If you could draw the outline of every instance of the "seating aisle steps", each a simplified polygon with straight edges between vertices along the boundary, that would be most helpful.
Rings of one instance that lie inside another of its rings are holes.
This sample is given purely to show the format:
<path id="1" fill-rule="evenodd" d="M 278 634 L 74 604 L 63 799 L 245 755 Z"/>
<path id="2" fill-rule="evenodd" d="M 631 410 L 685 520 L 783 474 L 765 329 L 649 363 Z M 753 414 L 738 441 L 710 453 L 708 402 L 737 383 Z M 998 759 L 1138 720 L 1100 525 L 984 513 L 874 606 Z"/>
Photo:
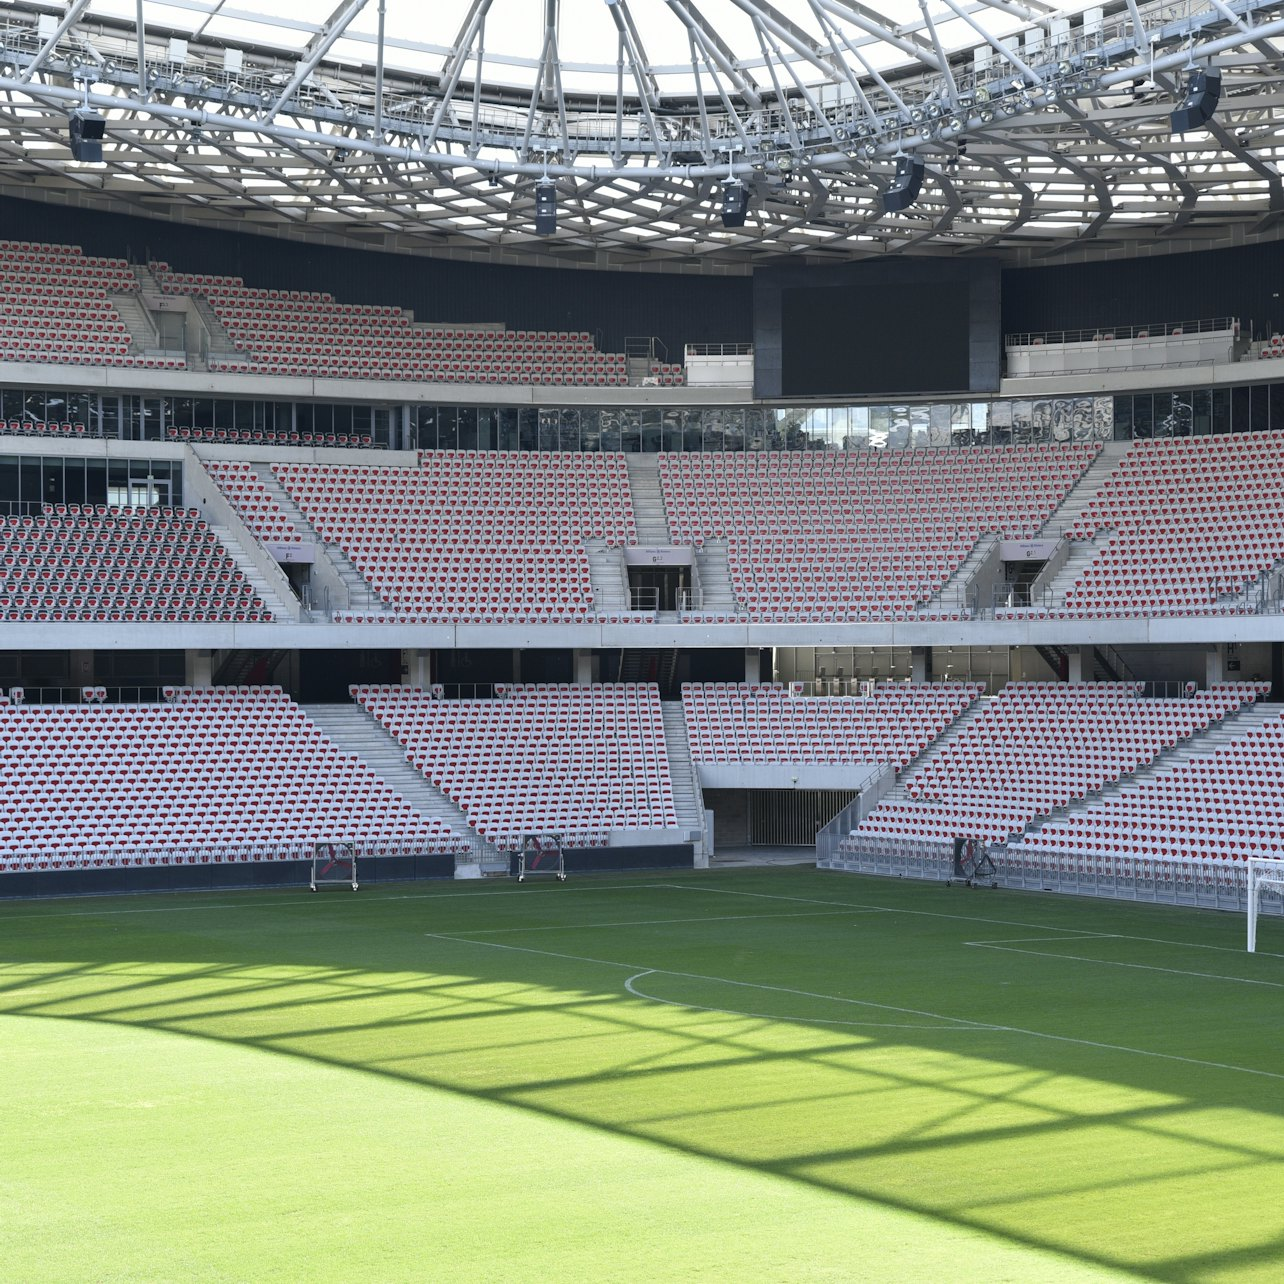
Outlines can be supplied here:
<path id="1" fill-rule="evenodd" d="M 265 580 L 246 552 L 241 542 L 227 526 L 211 525 L 211 530 L 233 559 L 243 576 L 252 586 L 259 598 L 277 621 L 292 621 L 296 618 L 294 612 L 288 608 L 279 595 Z"/>
<path id="2" fill-rule="evenodd" d="M 347 601 L 328 603 L 328 611 L 347 611 L 367 613 L 376 613 L 388 610 L 388 605 L 375 592 L 338 545 L 325 543 L 275 476 L 270 464 L 258 463 L 253 468 L 272 498 L 303 540 L 312 543 L 319 558 L 325 560 L 346 591 Z M 314 592 L 313 615 L 319 617 L 328 613 L 320 606 Z"/>
<path id="3" fill-rule="evenodd" d="M 622 551 L 619 547 L 608 545 L 604 539 L 588 539 L 584 544 L 588 558 L 592 596 L 594 609 L 599 613 L 628 610 L 629 604 L 628 579 Z"/>
<path id="4" fill-rule="evenodd" d="M 667 547 L 670 543 L 670 534 L 660 485 L 658 456 L 654 454 L 627 454 L 625 458 L 627 467 L 639 545 L 643 547 Z"/>
<path id="5" fill-rule="evenodd" d="M 406 761 L 404 747 L 383 729 L 374 718 L 354 703 L 337 704 L 309 704 L 301 706 L 306 714 L 332 740 L 344 750 L 357 756 L 423 815 L 436 817 L 478 847 L 489 847 L 470 826 L 464 812 L 450 799 Z"/>
<path id="6" fill-rule="evenodd" d="M 661 705 L 663 725 L 673 789 L 674 804 L 680 829 L 685 833 L 700 835 L 695 841 L 696 863 L 701 863 L 710 854 L 704 852 L 704 803 L 698 775 L 692 759 L 685 716 L 682 701 L 663 701 Z"/>

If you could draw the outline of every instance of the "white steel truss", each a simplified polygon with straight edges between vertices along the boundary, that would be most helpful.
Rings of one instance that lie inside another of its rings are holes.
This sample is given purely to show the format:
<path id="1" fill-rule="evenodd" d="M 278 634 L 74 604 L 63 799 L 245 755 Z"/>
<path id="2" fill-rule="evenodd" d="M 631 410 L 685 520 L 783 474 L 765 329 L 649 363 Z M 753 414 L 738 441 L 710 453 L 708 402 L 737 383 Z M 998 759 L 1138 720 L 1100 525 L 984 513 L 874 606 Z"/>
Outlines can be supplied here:
<path id="1" fill-rule="evenodd" d="M 574 35 L 563 0 L 520 0 L 539 11 L 538 49 L 495 53 L 508 0 L 468 0 L 456 29 L 413 40 L 388 28 L 400 5 L 431 14 L 414 0 L 343 0 L 320 22 L 233 10 L 227 0 L 173 0 L 130 7 L 79 0 L 56 8 L 34 1 L 8 5 L 0 22 L 0 188 L 157 213 L 181 204 L 185 220 L 257 224 L 373 244 L 489 254 L 525 249 L 570 262 L 642 262 L 736 270 L 771 257 L 847 258 L 892 252 L 1041 252 L 1166 237 L 1172 244 L 1244 234 L 1272 235 L 1284 205 L 1279 166 L 1284 162 L 1284 6 L 1252 0 L 1132 0 L 1071 15 L 1034 0 L 918 0 L 895 20 L 856 0 L 720 0 L 737 21 L 738 48 L 719 30 L 714 0 L 601 0 L 612 46 L 591 63 L 563 56 Z M 1168 121 L 1191 71 L 1208 66 L 1222 72 L 1221 106 L 1205 129 L 1175 136 Z M 108 118 L 104 163 L 74 164 L 67 146 L 68 113 L 88 106 Z M 927 166 L 920 199 L 904 214 L 884 214 L 881 200 L 900 156 L 913 153 Z M 750 212 L 743 229 L 721 226 L 721 185 L 733 177 L 750 187 Z M 561 213 L 556 238 L 535 240 L 534 188 L 555 184 Z M 240 24 L 249 37 L 210 34 L 217 22 Z"/>

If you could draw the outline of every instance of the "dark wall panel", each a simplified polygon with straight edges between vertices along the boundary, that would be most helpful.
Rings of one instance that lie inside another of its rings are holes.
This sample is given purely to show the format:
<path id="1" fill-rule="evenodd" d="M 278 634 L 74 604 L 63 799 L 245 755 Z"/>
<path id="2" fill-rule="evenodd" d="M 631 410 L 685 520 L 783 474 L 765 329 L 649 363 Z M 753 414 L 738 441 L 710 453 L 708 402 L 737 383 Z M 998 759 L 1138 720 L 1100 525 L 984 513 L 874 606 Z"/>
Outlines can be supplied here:
<path id="1" fill-rule="evenodd" d="M 1007 269 L 1002 273 L 1002 308 L 1004 333 L 1094 328 L 1100 325 L 1133 325 L 1226 316 L 1239 317 L 1245 332 L 1266 333 L 1284 328 L 1284 241 L 1264 244 L 1109 262 Z"/>
<path id="2" fill-rule="evenodd" d="M 552 269 L 475 263 L 308 244 L 121 215 L 78 210 L 0 197 L 0 234 L 7 238 L 78 244 L 95 254 L 166 261 L 179 270 L 242 276 L 248 285 L 271 288 L 328 290 L 341 302 L 395 304 L 413 310 L 418 320 L 469 323 L 504 321 L 510 328 L 559 330 L 580 329 L 595 332 L 606 350 L 622 351 L 626 336 L 659 336 L 673 360 L 681 360 L 683 344 L 751 341 L 751 279 Z"/>

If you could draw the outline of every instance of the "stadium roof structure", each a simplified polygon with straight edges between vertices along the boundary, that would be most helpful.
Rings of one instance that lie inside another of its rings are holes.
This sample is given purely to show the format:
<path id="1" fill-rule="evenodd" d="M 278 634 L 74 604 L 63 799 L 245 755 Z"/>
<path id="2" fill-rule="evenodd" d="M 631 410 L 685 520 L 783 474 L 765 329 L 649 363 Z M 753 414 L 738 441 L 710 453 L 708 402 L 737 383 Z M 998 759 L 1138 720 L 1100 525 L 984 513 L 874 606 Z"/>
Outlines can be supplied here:
<path id="1" fill-rule="evenodd" d="M 371 246 L 499 259 L 727 271 L 799 255 L 816 262 L 890 253 L 1090 254 L 1279 235 L 1284 104 L 1284 9 L 1277 0 L 1174 0 L 1054 7 L 1041 0 L 423 0 L 322 0 L 333 12 L 296 0 L 18 0 L 0 17 L 0 191 Z M 1221 73 L 1221 104 L 1206 126 L 1176 134 L 1169 123 L 1192 73 L 1209 67 Z M 88 108 L 104 115 L 107 135 L 102 163 L 74 163 L 68 148 L 69 115 Z M 902 156 L 924 162 L 923 189 L 907 211 L 886 213 L 884 197 Z M 727 183 L 744 185 L 749 202 L 744 227 L 724 226 L 720 213 Z M 535 196 L 541 184 L 556 193 L 557 234 L 535 236 Z"/>

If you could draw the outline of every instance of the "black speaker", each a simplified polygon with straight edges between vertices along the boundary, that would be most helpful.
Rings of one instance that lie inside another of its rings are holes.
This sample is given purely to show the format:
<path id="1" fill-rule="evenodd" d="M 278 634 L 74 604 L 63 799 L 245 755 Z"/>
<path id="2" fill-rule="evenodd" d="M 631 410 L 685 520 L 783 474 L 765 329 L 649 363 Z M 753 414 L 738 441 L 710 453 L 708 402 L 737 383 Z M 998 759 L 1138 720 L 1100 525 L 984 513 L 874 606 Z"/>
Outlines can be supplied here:
<path id="1" fill-rule="evenodd" d="M 925 170 L 924 163 L 916 157 L 900 156 L 897 161 L 895 178 L 883 196 L 882 206 L 884 213 L 901 212 L 909 208 L 917 201 L 924 177 Z"/>
<path id="2" fill-rule="evenodd" d="M 103 158 L 102 140 L 105 136 L 105 119 L 97 113 L 89 110 L 82 110 L 72 114 L 69 121 L 69 143 L 73 159 L 79 162 L 101 162 Z"/>
<path id="3" fill-rule="evenodd" d="M 557 230 L 557 210 L 556 189 L 551 182 L 542 182 L 536 187 L 535 208 L 535 231 L 537 235 L 546 236 L 553 235 Z"/>
<path id="4" fill-rule="evenodd" d="M 741 228 L 745 226 L 749 200 L 748 189 L 738 179 L 724 182 L 722 192 L 721 220 L 724 228 Z"/>
<path id="5" fill-rule="evenodd" d="M 1192 72 L 1187 79 L 1185 95 L 1179 107 L 1170 115 L 1170 131 L 1178 134 L 1199 128 L 1211 119 L 1220 100 L 1221 84 L 1221 72 L 1215 69 L 1206 69 Z"/>

